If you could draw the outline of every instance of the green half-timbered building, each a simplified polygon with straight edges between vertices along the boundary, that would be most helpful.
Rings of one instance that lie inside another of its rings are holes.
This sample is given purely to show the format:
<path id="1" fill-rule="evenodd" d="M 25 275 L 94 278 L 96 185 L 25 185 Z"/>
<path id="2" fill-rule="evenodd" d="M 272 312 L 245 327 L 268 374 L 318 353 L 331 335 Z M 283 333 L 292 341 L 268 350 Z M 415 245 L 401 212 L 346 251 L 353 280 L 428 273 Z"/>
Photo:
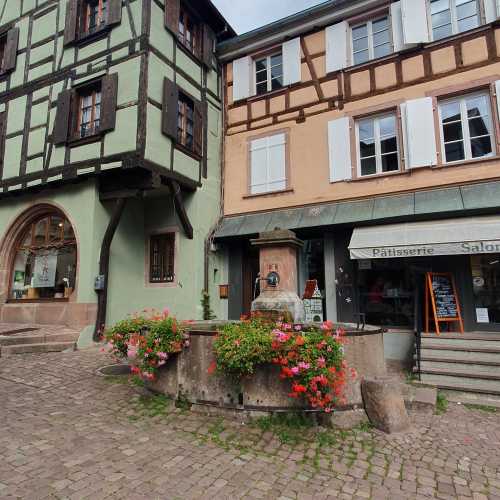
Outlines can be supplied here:
<path id="1" fill-rule="evenodd" d="M 213 51 L 216 43 L 235 34 L 209 0 L 173 1 L 155 0 L 5 0 L 0 2 L 0 236 L 0 321 L 70 324 L 90 329 L 113 321 L 136 309 L 169 307 L 181 318 L 200 318 L 202 289 L 213 294 L 217 280 L 217 265 L 210 257 L 209 240 L 220 211 L 220 158 L 222 129 L 221 72 Z M 215 298 L 211 306 L 217 311 Z"/>

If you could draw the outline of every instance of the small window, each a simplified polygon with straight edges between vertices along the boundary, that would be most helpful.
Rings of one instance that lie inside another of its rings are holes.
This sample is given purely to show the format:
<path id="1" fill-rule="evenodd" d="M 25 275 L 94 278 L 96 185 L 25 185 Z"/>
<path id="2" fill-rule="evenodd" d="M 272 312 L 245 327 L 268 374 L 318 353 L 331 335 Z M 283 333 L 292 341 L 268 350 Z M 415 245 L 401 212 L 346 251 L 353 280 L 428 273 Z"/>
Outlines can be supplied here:
<path id="1" fill-rule="evenodd" d="M 181 7 L 179 15 L 178 38 L 181 44 L 194 54 L 198 54 L 200 45 L 199 25 L 187 11 Z"/>
<path id="2" fill-rule="evenodd" d="M 430 16 L 433 40 L 437 40 L 478 27 L 480 24 L 480 18 L 478 0 L 430 0 Z"/>
<path id="3" fill-rule="evenodd" d="M 250 194 L 257 194 L 283 190 L 287 188 L 286 164 L 286 133 L 280 133 L 270 136 L 252 140 L 250 144 Z"/>
<path id="4" fill-rule="evenodd" d="M 179 143 L 189 149 L 194 149 L 194 105 L 193 101 L 183 94 L 179 92 L 178 109 L 178 125 L 177 138 Z"/>
<path id="5" fill-rule="evenodd" d="M 390 31 L 389 18 L 386 16 L 375 20 L 371 20 L 363 24 L 352 27 L 352 42 L 353 64 L 360 64 L 370 60 L 389 55 L 392 51 L 391 33 Z"/>
<path id="6" fill-rule="evenodd" d="M 440 102 L 439 107 L 443 155 L 444 162 L 448 163 L 490 156 L 494 156 L 494 138 L 489 93 L 473 94 Z"/>
<path id="7" fill-rule="evenodd" d="M 149 283 L 172 283 L 175 279 L 174 267 L 175 249 L 175 233 L 166 233 L 168 234 L 154 235 L 150 237 L 150 249 L 149 253 L 150 257 L 149 266 Z"/>
<path id="8" fill-rule="evenodd" d="M 283 87 L 283 61 L 282 52 L 260 58 L 255 59 L 254 63 L 255 69 L 255 81 L 256 93 L 259 95 L 275 90 L 277 90 Z"/>
<path id="9" fill-rule="evenodd" d="M 358 120 L 356 123 L 356 128 L 358 148 L 358 170 L 360 176 L 366 176 L 380 174 L 400 170 L 397 125 L 397 119 L 395 114 L 387 114 L 385 115 Z"/>
<path id="10" fill-rule="evenodd" d="M 81 36 L 86 36 L 97 32 L 106 25 L 107 19 L 108 0 L 85 0 L 82 2 L 81 13 L 81 19 L 80 32 Z"/>
<path id="11" fill-rule="evenodd" d="M 5 35 L 1 37 L 0 38 L 0 68 L 3 68 L 4 66 L 5 55 L 7 42 L 7 36 Z"/>
<path id="12" fill-rule="evenodd" d="M 87 88 L 85 88 L 77 92 L 77 118 L 75 134 L 77 139 L 92 136 L 98 133 L 100 128 L 101 106 L 101 90 L 100 85 Z"/>

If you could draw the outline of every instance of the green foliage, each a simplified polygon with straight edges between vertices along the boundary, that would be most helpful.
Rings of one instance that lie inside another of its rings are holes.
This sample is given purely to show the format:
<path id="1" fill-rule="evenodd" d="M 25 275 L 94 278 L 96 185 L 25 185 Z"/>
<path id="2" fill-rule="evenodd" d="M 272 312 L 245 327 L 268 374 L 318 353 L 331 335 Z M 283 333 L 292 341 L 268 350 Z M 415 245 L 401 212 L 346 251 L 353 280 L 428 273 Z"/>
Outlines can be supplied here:
<path id="1" fill-rule="evenodd" d="M 278 413 L 256 419 L 254 423 L 262 432 L 270 432 L 277 436 L 281 443 L 295 446 L 303 442 L 306 432 L 313 427 L 313 423 L 310 417 L 306 414 L 299 412 L 289 412 L 285 413 Z"/>
<path id="2" fill-rule="evenodd" d="M 435 413 L 438 415 L 442 415 L 442 414 L 446 413 L 448 406 L 448 401 L 446 397 L 442 392 L 438 392 L 437 397 Z"/>
<path id="3" fill-rule="evenodd" d="M 500 412 L 500 409 L 492 406 L 476 404 L 466 403 L 468 404 L 464 404 L 465 407 L 472 410 L 476 410 L 481 411 L 487 413 L 496 413 Z"/>
<path id="4" fill-rule="evenodd" d="M 214 349 L 217 361 L 217 370 L 237 378 L 254 373 L 256 367 L 262 364 L 271 362 L 273 357 L 272 344 L 273 338 L 269 324 L 261 320 L 253 318 L 253 320 L 225 325 L 217 337 L 214 343 Z"/>
<path id="5" fill-rule="evenodd" d="M 216 319 L 216 316 L 211 308 L 210 301 L 210 296 L 208 292 L 209 291 L 203 290 L 202 293 L 201 304 L 203 312 L 203 320 L 208 321 Z"/>

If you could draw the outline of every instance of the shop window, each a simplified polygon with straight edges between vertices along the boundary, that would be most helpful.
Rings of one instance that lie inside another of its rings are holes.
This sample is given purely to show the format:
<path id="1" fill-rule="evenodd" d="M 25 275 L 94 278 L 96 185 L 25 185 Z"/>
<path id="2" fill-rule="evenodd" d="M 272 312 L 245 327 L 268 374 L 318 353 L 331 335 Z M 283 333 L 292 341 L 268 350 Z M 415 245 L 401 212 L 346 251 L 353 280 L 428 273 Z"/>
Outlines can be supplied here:
<path id="1" fill-rule="evenodd" d="M 255 85 L 257 96 L 275 90 L 277 90 L 283 87 L 283 57 L 281 52 L 275 54 L 260 58 L 255 59 L 254 63 Z"/>
<path id="2" fill-rule="evenodd" d="M 256 139 L 250 141 L 249 147 L 250 161 L 250 194 L 258 194 L 283 190 L 287 188 L 287 172 L 286 157 L 287 137 L 286 133 L 278 133 L 273 135 Z"/>
<path id="3" fill-rule="evenodd" d="M 158 284 L 165 283 L 170 283 L 174 282 L 175 276 L 174 270 L 175 250 L 175 233 L 165 233 L 167 234 L 153 235 L 150 238 L 149 249 L 149 282 Z"/>
<path id="4" fill-rule="evenodd" d="M 358 149 L 358 172 L 360 176 L 366 176 L 385 173 L 399 170 L 400 166 L 399 156 L 397 126 L 397 119 L 395 114 L 387 114 L 380 116 L 372 117 L 356 121 L 356 129 Z"/>
<path id="5" fill-rule="evenodd" d="M 471 256 L 472 277 L 472 281 L 476 313 L 476 318 L 478 323 L 491 323 L 496 324 L 500 323 L 500 254 L 485 254 Z"/>
<path id="6" fill-rule="evenodd" d="M 200 46 L 200 28 L 198 22 L 193 17 L 185 8 L 181 7 L 179 14 L 178 37 L 179 42 L 193 54 L 198 55 Z"/>
<path id="7" fill-rule="evenodd" d="M 406 261 L 396 259 L 364 260 L 358 262 L 358 281 L 360 297 L 360 312 L 366 313 L 366 323 L 391 327 L 414 327 L 414 291 L 416 287 L 413 276 Z"/>
<path id="8" fill-rule="evenodd" d="M 430 20 L 433 40 L 437 40 L 478 27 L 480 24 L 480 14 L 478 0 L 430 0 Z"/>
<path id="9" fill-rule="evenodd" d="M 69 221 L 59 214 L 53 214 L 42 218 L 27 227 L 25 232 L 20 241 L 16 251 L 12 273 L 11 300 L 47 300 L 68 299 L 75 286 L 77 255 L 77 249 L 74 231 Z"/>
<path id="10" fill-rule="evenodd" d="M 387 16 L 374 20 L 358 25 L 351 27 L 353 65 L 360 64 L 368 61 L 374 59 L 388 55 L 392 52 L 391 34 L 390 30 L 389 17 Z"/>
<path id="11" fill-rule="evenodd" d="M 440 102 L 439 107 L 443 156 L 444 161 L 448 163 L 490 156 L 494 156 L 494 135 L 489 93 L 480 94 L 473 94 Z"/>

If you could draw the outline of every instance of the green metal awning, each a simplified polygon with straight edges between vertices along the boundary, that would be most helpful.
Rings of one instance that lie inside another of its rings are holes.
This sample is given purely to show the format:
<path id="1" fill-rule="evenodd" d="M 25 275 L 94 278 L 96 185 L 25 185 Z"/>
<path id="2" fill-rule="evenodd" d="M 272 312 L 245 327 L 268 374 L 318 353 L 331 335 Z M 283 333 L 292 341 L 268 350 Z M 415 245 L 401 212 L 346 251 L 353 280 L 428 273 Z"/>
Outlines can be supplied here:
<path id="1" fill-rule="evenodd" d="M 421 219 L 426 217 L 441 218 L 452 216 L 470 215 L 474 211 L 485 211 L 493 209 L 500 209 L 500 182 L 496 181 L 448 188 L 436 189 L 392 196 L 377 197 L 356 201 L 316 205 L 299 208 L 277 210 L 253 214 L 225 217 L 215 234 L 216 238 L 223 238 L 252 235 L 277 228 L 296 230 L 306 228 L 318 228 L 343 224 L 361 225 L 380 221 Z"/>

